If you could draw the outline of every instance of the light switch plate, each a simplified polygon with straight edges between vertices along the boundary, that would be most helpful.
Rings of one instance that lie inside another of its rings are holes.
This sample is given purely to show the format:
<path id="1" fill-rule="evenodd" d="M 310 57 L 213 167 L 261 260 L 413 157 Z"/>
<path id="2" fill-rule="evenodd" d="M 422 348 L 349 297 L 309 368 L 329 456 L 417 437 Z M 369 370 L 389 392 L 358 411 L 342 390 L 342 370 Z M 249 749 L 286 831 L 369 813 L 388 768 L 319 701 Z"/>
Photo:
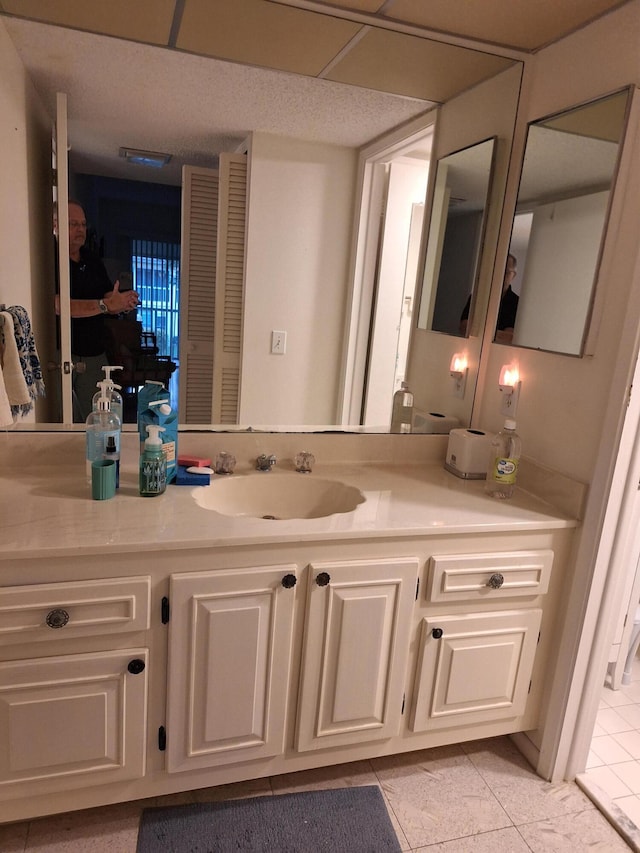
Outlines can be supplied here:
<path id="1" fill-rule="evenodd" d="M 285 354 L 286 350 L 286 339 L 287 335 L 286 331 L 272 331 L 271 336 L 271 354 Z"/>

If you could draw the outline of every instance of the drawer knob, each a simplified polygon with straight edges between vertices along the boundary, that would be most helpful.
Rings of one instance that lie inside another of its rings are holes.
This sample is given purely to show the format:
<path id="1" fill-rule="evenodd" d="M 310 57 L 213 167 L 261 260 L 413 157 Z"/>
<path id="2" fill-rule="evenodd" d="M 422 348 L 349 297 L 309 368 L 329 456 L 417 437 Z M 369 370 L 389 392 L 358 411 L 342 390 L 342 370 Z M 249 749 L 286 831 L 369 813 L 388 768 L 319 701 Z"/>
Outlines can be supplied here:
<path id="1" fill-rule="evenodd" d="M 329 584 L 331 579 L 329 574 L 326 572 L 320 572 L 316 578 L 316 585 L 323 587 Z"/>
<path id="2" fill-rule="evenodd" d="M 69 621 L 69 613 L 65 610 L 61 608 L 54 609 L 49 612 L 46 617 L 46 624 L 53 629 L 57 629 L 66 626 Z"/>
<path id="3" fill-rule="evenodd" d="M 132 674 L 139 674 L 144 671 L 145 667 L 145 662 L 140 659 L 134 659 L 129 662 L 128 667 L 128 671 Z"/>
<path id="4" fill-rule="evenodd" d="M 431 631 L 433 639 L 438 639 L 442 638 L 444 632 L 442 628 L 435 628 Z"/>
<path id="5" fill-rule="evenodd" d="M 283 577 L 281 582 L 283 587 L 287 589 L 293 588 L 297 584 L 297 579 L 295 575 L 290 572 Z"/>
<path id="6" fill-rule="evenodd" d="M 497 589 L 501 588 L 504 582 L 504 578 L 503 574 L 496 572 L 491 575 L 486 585 L 492 589 Z"/>

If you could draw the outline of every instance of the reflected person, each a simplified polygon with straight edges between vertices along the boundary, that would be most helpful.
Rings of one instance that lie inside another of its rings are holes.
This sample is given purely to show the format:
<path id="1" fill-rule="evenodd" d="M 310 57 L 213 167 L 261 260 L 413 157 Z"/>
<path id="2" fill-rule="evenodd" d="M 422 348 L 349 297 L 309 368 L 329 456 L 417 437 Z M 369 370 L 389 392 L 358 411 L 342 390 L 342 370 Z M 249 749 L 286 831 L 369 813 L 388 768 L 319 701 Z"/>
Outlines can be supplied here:
<path id="1" fill-rule="evenodd" d="M 511 284 L 517 273 L 517 260 L 511 252 L 508 256 L 504 275 L 502 291 L 494 341 L 500 343 L 511 343 L 513 339 L 515 321 L 518 307 L 519 297 L 511 288 Z M 466 337 L 471 299 L 470 295 L 461 314 L 459 328 L 460 333 Z"/>
<path id="2" fill-rule="evenodd" d="M 120 293 L 118 281 L 112 285 L 103 262 L 85 247 L 87 228 L 84 210 L 78 202 L 70 200 L 68 206 L 69 230 L 71 342 L 72 359 L 73 363 L 83 362 L 86 366 L 83 372 L 74 369 L 72 377 L 73 387 L 73 421 L 83 423 L 92 409 L 92 400 L 97 388 L 97 382 L 104 378 L 102 367 L 108 363 L 106 352 L 108 331 L 105 325 L 105 315 L 114 315 L 135 309 L 138 304 L 138 294 L 132 290 Z M 56 315 L 60 313 L 59 295 L 55 296 Z"/>

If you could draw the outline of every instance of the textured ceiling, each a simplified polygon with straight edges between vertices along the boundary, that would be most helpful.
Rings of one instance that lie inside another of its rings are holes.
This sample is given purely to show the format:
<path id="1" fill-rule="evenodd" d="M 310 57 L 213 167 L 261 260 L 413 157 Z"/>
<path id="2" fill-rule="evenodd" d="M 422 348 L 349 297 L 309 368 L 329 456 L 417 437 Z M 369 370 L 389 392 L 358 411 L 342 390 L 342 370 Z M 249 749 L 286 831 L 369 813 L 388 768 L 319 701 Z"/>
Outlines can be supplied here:
<path id="1" fill-rule="evenodd" d="M 387 130 L 452 97 L 620 4 L 619 0 L 385 0 L 323 0 L 110 0 L 99 4 L 81 0 L 0 0 L 0 18 L 52 115 L 56 90 L 67 93 L 72 166 L 78 170 L 178 184 L 181 162 L 212 166 L 220 150 L 232 150 L 252 129 L 351 146 L 361 146 Z M 172 153 L 174 165 L 158 174 L 117 160 L 120 145 Z"/>

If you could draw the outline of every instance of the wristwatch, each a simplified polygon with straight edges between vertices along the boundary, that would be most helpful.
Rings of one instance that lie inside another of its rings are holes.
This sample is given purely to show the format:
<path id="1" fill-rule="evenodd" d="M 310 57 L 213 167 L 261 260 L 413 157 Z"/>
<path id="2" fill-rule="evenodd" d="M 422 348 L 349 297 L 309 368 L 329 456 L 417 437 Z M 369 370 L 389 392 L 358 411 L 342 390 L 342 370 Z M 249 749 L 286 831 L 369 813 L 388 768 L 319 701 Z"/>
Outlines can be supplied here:
<path id="1" fill-rule="evenodd" d="M 108 314 L 109 310 L 106 304 L 102 298 L 98 302 L 99 308 L 101 313 L 104 314 Z"/>

